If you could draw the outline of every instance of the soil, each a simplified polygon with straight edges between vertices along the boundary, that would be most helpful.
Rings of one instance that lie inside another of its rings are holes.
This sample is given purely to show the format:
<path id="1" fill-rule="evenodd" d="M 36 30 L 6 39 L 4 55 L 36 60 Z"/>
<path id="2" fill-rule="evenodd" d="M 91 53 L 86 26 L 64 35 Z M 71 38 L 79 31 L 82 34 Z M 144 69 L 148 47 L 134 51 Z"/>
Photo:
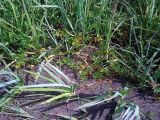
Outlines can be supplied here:
<path id="1" fill-rule="evenodd" d="M 82 102 L 78 100 L 74 100 L 62 102 L 45 105 L 40 105 L 40 100 L 41 102 L 44 98 L 43 97 L 31 96 L 26 98 L 25 96 L 29 94 L 27 92 L 22 94 L 15 98 L 16 100 L 15 104 L 16 106 L 20 106 L 34 118 L 27 118 L 10 115 L 4 113 L 0 113 L 0 120 L 64 120 L 59 116 L 74 116 L 79 117 L 79 120 L 85 120 L 83 116 L 85 116 L 86 120 L 108 120 L 112 120 L 112 115 L 114 111 L 116 105 L 116 101 L 112 101 L 109 103 L 105 103 L 86 109 L 86 111 L 75 110 L 78 106 L 82 105 Z M 104 92 L 109 90 L 107 85 L 111 84 L 111 88 L 117 90 L 125 86 L 125 81 L 127 81 L 123 78 L 118 77 L 106 78 L 102 80 L 98 80 L 90 79 L 87 81 L 81 81 L 78 77 L 73 70 L 66 68 L 68 67 L 63 67 L 63 72 L 68 76 L 75 82 L 78 84 L 80 84 L 76 92 L 79 96 L 83 97 L 87 97 L 104 93 Z M 146 94 L 142 91 L 132 89 L 126 98 L 127 101 L 131 101 L 138 105 L 146 117 L 143 116 L 141 119 L 144 120 L 160 120 L 160 101 L 156 100 L 155 99 L 152 95 Z M 28 75 L 25 76 L 26 80 L 26 84 L 32 84 L 34 83 L 33 78 Z M 43 84 L 43 80 L 38 81 L 38 82 L 42 81 Z"/>

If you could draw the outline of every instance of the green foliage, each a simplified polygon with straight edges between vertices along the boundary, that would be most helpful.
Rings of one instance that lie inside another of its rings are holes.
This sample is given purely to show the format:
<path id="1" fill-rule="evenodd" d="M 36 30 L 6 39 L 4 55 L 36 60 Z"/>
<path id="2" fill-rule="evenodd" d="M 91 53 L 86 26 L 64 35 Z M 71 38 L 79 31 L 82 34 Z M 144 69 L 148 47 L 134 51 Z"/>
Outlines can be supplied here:
<path id="1" fill-rule="evenodd" d="M 2 43 L 0 43 L 0 50 L 2 54 L 2 56 L 3 58 L 8 56 L 8 57 L 12 58 L 14 54 L 15 53 L 13 53 Z M 4 56 L 4 54 L 5 54 L 5 55 Z"/>
<path id="2" fill-rule="evenodd" d="M 128 90 L 129 89 L 125 88 L 123 89 L 118 92 L 118 91 L 111 93 L 107 92 L 94 98 L 95 99 L 86 103 L 81 106 L 78 107 L 77 110 L 82 109 L 83 109 L 97 105 L 105 102 L 109 102 L 114 99 L 118 99 L 118 102 L 114 113 L 112 117 L 113 117 L 114 120 L 128 120 L 128 119 L 132 120 L 137 119 L 135 120 L 140 120 L 141 114 L 138 106 L 134 104 L 129 102 L 127 104 L 124 99 L 127 94 L 128 94 Z"/>
<path id="3" fill-rule="evenodd" d="M 104 76 L 109 75 L 114 72 L 120 75 L 125 75 L 135 79 L 135 81 L 139 83 L 140 87 L 152 87 L 154 92 L 159 95 L 160 91 L 160 48 L 159 44 L 160 34 L 160 0 L 154 0 L 97 0 L 50 0 L 46 1 L 36 0 L 4 0 L 0 2 L 0 60 L 3 59 L 7 60 L 7 67 L 11 65 L 16 69 L 29 64 L 37 64 L 45 59 L 47 61 L 51 57 L 58 63 L 61 65 L 65 64 L 74 69 L 82 79 L 87 79 L 91 77 L 95 79 L 100 79 Z M 23 86 L 19 85 L 17 89 L 21 91 L 56 91 L 60 93 L 58 96 L 52 96 L 43 103 L 48 103 L 62 99 L 67 99 L 74 96 L 74 83 L 69 84 L 71 81 L 58 69 L 49 63 L 43 65 L 42 63 L 38 73 L 28 72 L 36 76 L 36 80 L 40 77 L 48 81 L 48 84 L 39 84 L 27 86 Z M 121 119 L 130 117 L 125 114 L 135 115 L 133 119 L 138 116 L 138 106 L 131 104 L 125 104 L 125 106 L 119 106 L 117 114 Z M 5 88 L 13 84 L 18 84 L 19 82 L 15 81 L 15 77 L 11 71 L 1 71 L 0 75 L 4 74 L 8 76 L 9 74 L 10 81 L 0 84 L 0 89 Z M 4 104 L 11 100 L 10 94 L 16 95 L 18 93 L 12 88 L 1 100 Z M 46 78 L 40 74 L 42 69 L 50 75 L 54 79 Z M 89 106 L 107 100 L 101 96 L 97 101 L 93 101 Z M 85 50 L 85 47 L 91 47 L 95 49 L 93 51 Z M 112 95 L 118 97 L 121 93 Z M 122 115 L 119 111 L 124 111 Z M 59 78 L 59 74 L 63 79 Z"/>
<path id="4" fill-rule="evenodd" d="M 126 73 L 137 78 L 139 83 L 143 87 L 149 86 L 153 88 L 160 82 L 159 79 L 158 75 L 159 67 L 159 37 L 160 39 L 159 30 L 159 24 L 158 20 L 160 19 L 159 14 L 160 9 L 158 0 L 152 0 L 154 1 L 147 0 L 145 1 L 137 0 L 133 2 L 129 1 L 130 2 L 122 1 L 123 5 L 124 5 L 123 12 L 126 13 L 126 25 L 129 28 L 127 32 L 129 38 L 125 41 L 121 41 L 124 43 L 128 43 L 123 45 L 119 44 L 117 44 L 112 48 L 117 49 L 116 53 L 116 57 L 121 65 L 125 66 L 126 70 Z"/>
<path id="5" fill-rule="evenodd" d="M 79 99 L 84 102 L 84 98 L 81 99 L 76 93 L 76 87 L 75 83 L 70 80 L 64 73 L 54 66 L 52 65 L 48 62 L 46 63 L 42 62 L 39 68 L 39 69 L 38 73 L 36 73 L 28 71 L 27 72 L 35 76 L 35 82 L 39 82 L 36 80 L 43 79 L 49 82 L 50 83 L 38 84 L 23 86 L 19 86 L 18 85 L 17 90 L 22 91 L 33 91 L 37 92 L 41 91 L 42 92 L 46 92 L 46 93 L 41 95 L 45 96 L 43 95 L 47 96 L 47 99 L 41 102 L 41 104 L 51 104 L 51 102 L 58 102 L 66 100 Z M 131 103 L 126 103 L 124 100 L 125 97 L 128 93 L 128 88 L 126 88 L 119 91 L 107 91 L 101 95 L 95 96 L 93 96 L 91 101 L 90 102 L 90 98 L 85 98 L 88 102 L 77 108 L 76 110 L 84 109 L 90 107 L 106 102 L 109 102 L 113 100 L 118 98 L 118 104 L 115 112 L 113 117 L 118 120 L 119 119 L 124 119 L 124 120 L 129 118 L 136 119 L 134 118 L 140 119 L 139 107 L 138 106 Z M 74 117 L 65 116 L 61 115 L 63 116 L 58 116 L 67 119 L 77 119 Z M 49 92 L 57 92 L 60 94 L 53 95 L 49 94 Z M 44 71 L 51 76 L 47 77 L 42 74 Z"/>
<path id="6" fill-rule="evenodd" d="M 49 83 L 38 84 L 32 85 L 23 86 L 19 86 L 17 89 L 21 91 L 31 91 L 52 92 L 57 92 L 60 94 L 56 95 L 50 95 L 50 97 L 46 100 L 41 103 L 42 104 L 44 104 L 54 102 L 58 100 L 58 101 L 62 99 L 63 100 L 69 98 L 70 98 L 76 94 L 74 94 L 75 90 L 75 86 L 76 87 L 74 83 L 61 71 L 57 68 L 49 63 L 49 62 L 45 64 L 46 63 L 42 62 L 40 67 L 38 73 L 36 73 L 28 71 L 27 72 L 35 76 L 35 81 L 36 83 L 38 79 L 39 81 L 39 78 L 43 79 L 49 82 Z M 43 73 L 44 71 L 50 76 L 46 76 L 42 75 L 42 71 Z"/>
<path id="7" fill-rule="evenodd" d="M 125 104 L 127 103 L 124 102 L 122 103 L 118 106 L 117 107 L 117 108 L 113 116 L 113 119 L 116 120 L 128 120 L 128 119 L 132 120 L 137 119 L 135 120 L 140 120 L 141 116 L 140 118 L 140 111 L 138 106 L 132 103 Z"/>
<path id="8" fill-rule="evenodd" d="M 9 113 L 14 114 L 12 115 L 17 115 L 26 117 L 30 117 L 22 108 L 16 107 L 14 106 L 13 108 L 11 102 L 14 98 L 16 96 L 21 93 L 15 89 L 19 85 L 23 85 L 23 81 L 14 73 L 9 69 L 9 63 L 7 66 L 5 65 L 3 70 L 2 68 L 0 71 L 0 77 L 1 81 L 0 82 L 0 89 L 2 93 L 3 91 L 3 94 L 1 94 L 0 103 L 0 112 Z M 6 64 L 5 61 L 4 64 Z"/>

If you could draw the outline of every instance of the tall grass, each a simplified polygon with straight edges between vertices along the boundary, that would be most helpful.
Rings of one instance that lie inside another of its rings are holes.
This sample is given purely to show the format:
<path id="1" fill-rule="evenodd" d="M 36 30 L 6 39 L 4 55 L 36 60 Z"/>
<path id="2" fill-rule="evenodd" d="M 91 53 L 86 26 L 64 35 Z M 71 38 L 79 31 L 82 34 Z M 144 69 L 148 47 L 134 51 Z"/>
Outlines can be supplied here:
<path id="1" fill-rule="evenodd" d="M 128 20 L 127 20 L 126 24 L 129 28 L 128 31 L 129 37 L 127 42 L 129 43 L 124 47 L 124 46 L 115 47 L 118 49 L 117 52 L 120 62 L 124 65 L 125 65 L 132 75 L 137 77 L 139 82 L 141 83 L 141 86 L 152 86 L 152 88 L 157 88 L 157 84 L 159 87 L 159 69 L 159 45 L 160 31 L 159 27 L 160 27 L 159 21 L 160 19 L 159 15 L 160 11 L 160 5 L 158 0 L 152 0 L 154 1 L 146 0 L 137 0 L 133 2 L 129 1 L 130 2 L 124 1 L 122 2 L 124 6 L 124 11 L 125 13 L 126 11 Z"/>
<path id="2" fill-rule="evenodd" d="M 86 43 L 91 42 L 90 38 L 94 33 L 95 37 L 97 36 L 102 36 L 104 40 L 101 45 L 104 50 L 108 53 L 109 49 L 110 42 L 112 35 L 112 30 L 119 26 L 119 24 L 115 24 L 113 12 L 112 7 L 112 0 L 102 0 L 98 1 L 94 0 L 93 1 L 85 0 L 65 0 L 61 1 L 57 0 L 51 1 L 53 0 L 41 2 L 39 0 L 33 1 L 29 1 L 19 0 L 15 2 L 10 0 L 6 0 L 0 3 L 2 7 L 0 17 L 1 25 L 1 30 L 0 35 L 2 36 L 1 41 L 5 44 L 19 51 L 29 49 L 36 49 L 45 45 L 50 45 L 51 42 L 53 46 L 59 44 L 57 43 L 63 44 L 65 40 L 68 44 L 78 39 L 77 36 L 78 34 L 83 39 L 82 43 Z M 62 41 L 57 41 L 57 33 L 65 37 L 62 37 Z M 66 36 L 70 35 L 71 41 L 67 40 Z M 61 29 L 61 31 L 64 31 L 62 35 L 58 29 Z"/>
<path id="3" fill-rule="evenodd" d="M 54 45 L 54 44 L 58 44 L 56 42 L 56 40 L 51 40 L 52 34 L 51 32 L 51 36 L 49 36 L 51 31 L 49 29 L 49 33 L 48 33 L 45 31 L 49 28 L 50 29 L 48 23 L 47 25 L 46 15 L 46 11 L 44 10 L 39 10 L 39 8 L 36 8 L 35 5 L 39 4 L 35 1 L 26 1 L 22 0 L 14 1 L 10 0 L 6 0 L 0 3 L 3 9 L 0 9 L 1 12 L 0 17 L 0 30 L 1 42 L 8 46 L 16 52 L 20 52 L 25 50 L 32 51 L 38 49 L 47 44 L 47 42 Z"/>
<path id="4" fill-rule="evenodd" d="M 157 0 L 137 0 L 133 1 L 129 0 L 85 0 L 43 0 L 45 1 L 37 0 L 28 0 L 30 1 L 20 0 L 15 1 L 9 0 L 0 1 L 0 39 L 3 44 L 16 53 L 35 52 L 39 53 L 38 57 L 43 55 L 39 50 L 43 47 L 50 47 L 53 54 L 69 51 L 74 52 L 86 46 L 93 45 L 92 42 L 98 49 L 99 55 L 94 57 L 103 56 L 103 59 L 107 60 L 112 59 L 112 55 L 121 63 L 119 68 L 123 69 L 122 65 L 125 66 L 125 72 L 129 72 L 130 75 L 136 77 L 142 86 L 151 86 L 155 88 L 159 87 L 160 72 L 159 67 L 159 49 L 160 16 L 159 18 L 160 10 L 160 2 Z M 58 48 L 58 52 L 55 50 L 55 48 Z M 115 41 L 114 40 L 118 41 L 118 45 Z"/>
<path id="5" fill-rule="evenodd" d="M 22 56 L 27 58 L 27 52 L 35 52 L 37 59 L 40 59 L 47 54 L 48 50 L 41 51 L 42 48 L 48 49 L 47 47 L 51 48 L 50 50 L 55 56 L 63 52 L 64 54 L 77 52 L 79 50 L 83 49 L 84 46 L 94 46 L 98 51 L 93 58 L 103 58 L 102 62 L 97 62 L 101 68 L 102 66 L 104 58 L 109 63 L 116 57 L 115 68 L 120 68 L 119 74 L 122 68 L 125 74 L 129 73 L 130 77 L 134 77 L 136 82 L 139 82 L 142 87 L 151 87 L 156 93 L 160 93 L 160 48 L 159 44 L 160 34 L 160 0 L 80 0 L 4 0 L 0 2 L 0 52 L 4 50 L 3 54 L 7 59 L 9 54 L 13 60 L 14 59 L 12 51 L 19 57 L 17 59 Z M 48 103 L 57 100 L 74 96 L 74 84 L 69 85 L 70 80 L 61 72 L 49 63 L 42 67 L 55 81 L 45 77 L 51 84 L 45 84 L 25 86 L 18 86 L 19 90 L 26 91 L 56 91 L 60 92 L 59 96 L 52 96 L 43 103 Z M 131 105 L 123 115 L 119 114 L 121 118 L 127 117 L 126 119 L 130 117 L 126 115 L 128 113 L 136 115 L 132 118 L 139 116 L 138 112 L 139 108 Z M 16 95 L 15 89 L 11 89 L 7 95 L 0 99 L 0 107 L 9 101 L 10 94 Z M 0 89 L 17 83 L 14 79 L 4 84 L 0 84 Z M 102 99 L 98 99 L 98 103 L 106 99 L 102 97 Z M 64 81 L 59 78 L 58 73 L 62 76 Z M 9 73 L 1 71 L 0 75 Z M 23 58 L 23 65 L 25 60 Z M 133 111 L 132 108 L 136 108 Z M 38 72 L 37 76 L 40 75 Z"/>
<path id="6" fill-rule="evenodd" d="M 92 42 L 92 36 L 98 39 L 98 36 L 101 36 L 102 40 L 100 43 L 99 49 L 102 49 L 103 55 L 107 56 L 107 59 L 110 52 L 110 43 L 115 33 L 117 34 L 117 31 L 121 31 L 121 26 L 129 28 L 126 30 L 129 35 L 128 39 L 127 44 L 122 52 L 117 51 L 119 55 L 126 56 L 128 63 L 124 63 L 130 68 L 133 68 L 134 74 L 140 73 L 139 76 L 146 76 L 147 73 L 148 78 L 143 79 L 150 79 L 153 83 L 152 69 L 158 65 L 153 65 L 153 59 L 159 60 L 157 59 L 159 51 L 158 41 L 159 37 L 159 8 L 159 1 L 155 0 L 151 1 L 147 0 L 139 1 L 141 0 L 132 1 L 118 0 L 120 1 L 106 0 L 98 0 L 100 1 L 92 0 L 93 1 L 85 0 L 65 0 L 61 1 L 57 0 L 43 1 L 43 2 L 38 0 L 34 1 L 29 1 L 19 0 L 15 2 L 11 0 L 6 0 L 1 3 L 0 26 L 0 30 L 1 42 L 6 45 L 14 51 L 31 51 L 39 49 L 43 46 L 49 46 L 56 47 L 60 45 L 66 46 L 66 50 L 70 50 L 74 48 L 74 45 L 82 44 L 87 45 Z M 138 66 L 132 66 L 134 61 L 137 61 Z M 123 62 L 123 59 L 121 58 L 119 59 Z M 133 57 L 135 58 L 129 61 Z M 121 42 L 126 42 L 122 40 Z"/>

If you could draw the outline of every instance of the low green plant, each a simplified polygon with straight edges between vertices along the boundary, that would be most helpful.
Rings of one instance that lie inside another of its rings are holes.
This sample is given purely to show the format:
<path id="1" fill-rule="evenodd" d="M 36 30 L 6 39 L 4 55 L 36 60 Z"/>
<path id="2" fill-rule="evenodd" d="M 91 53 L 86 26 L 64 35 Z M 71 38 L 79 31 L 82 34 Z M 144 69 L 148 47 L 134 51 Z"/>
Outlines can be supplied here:
<path id="1" fill-rule="evenodd" d="M 36 83 L 38 79 L 39 81 L 39 78 L 43 79 L 49 82 L 49 83 L 38 84 L 32 85 L 23 86 L 19 86 L 17 89 L 21 91 L 33 91 L 50 92 L 57 92 L 60 94 L 56 95 L 50 95 L 50 97 L 46 100 L 41 103 L 43 104 L 48 103 L 59 100 L 63 99 L 62 100 L 73 97 L 75 94 L 75 87 L 76 87 L 75 83 L 70 80 L 66 75 L 57 68 L 56 67 L 52 65 L 48 62 L 45 65 L 44 62 L 42 62 L 39 68 L 39 69 L 38 73 L 36 73 L 28 71 L 27 72 L 35 76 Z M 47 76 L 45 76 L 41 75 L 41 72 L 44 71 L 49 75 Z"/>
<path id="2" fill-rule="evenodd" d="M 125 97 L 128 93 L 128 89 L 123 89 L 119 91 L 108 91 L 101 95 L 93 96 L 91 97 L 93 98 L 80 98 L 76 93 L 76 87 L 75 83 L 70 80 L 63 72 L 56 67 L 52 65 L 48 62 L 46 63 L 42 62 L 39 68 L 39 69 L 38 73 L 36 73 L 28 71 L 27 72 L 35 76 L 35 82 L 39 82 L 36 80 L 43 79 L 49 82 L 49 83 L 38 84 L 23 86 L 19 86 L 17 89 L 21 91 L 33 91 L 40 92 L 38 91 L 44 92 L 48 92 L 42 95 L 47 97 L 48 98 L 41 102 L 41 104 L 50 104 L 53 102 L 58 102 L 67 100 L 78 99 L 82 101 L 89 101 L 76 109 L 77 110 L 84 109 L 90 107 L 101 104 L 101 103 L 108 102 L 112 101 L 114 99 L 118 99 L 117 106 L 114 113 L 113 117 L 118 120 L 122 118 L 122 119 L 126 120 L 129 118 L 135 119 L 135 118 L 139 119 L 140 117 L 139 107 L 138 106 L 133 104 L 134 103 L 126 103 L 124 99 Z M 51 92 L 57 92 L 60 93 L 55 95 L 49 94 Z M 70 118 L 70 117 L 61 115 L 63 116 L 59 116 L 67 119 Z M 44 70 L 48 75 L 45 76 L 41 73 L 43 73 Z M 71 117 L 73 119 L 75 119 L 77 118 Z"/>
<path id="3" fill-rule="evenodd" d="M 16 88 L 18 85 L 22 85 L 23 81 L 14 73 L 9 69 L 10 64 L 7 65 L 5 62 L 6 61 L 2 61 L 3 64 L 4 62 L 4 69 L 1 69 L 0 72 L 0 78 L 1 80 L 0 85 L 0 89 L 2 93 L 1 92 L 0 105 L 0 112 L 3 114 L 12 115 L 21 116 L 29 118 L 33 118 L 30 115 L 21 108 L 16 106 L 12 104 L 12 102 L 17 95 L 20 94 L 20 91 L 17 91 Z"/>
<path id="4" fill-rule="evenodd" d="M 142 115 L 143 115 L 140 111 L 139 107 L 133 103 L 128 103 L 122 102 L 124 103 L 119 104 L 116 109 L 114 114 L 113 117 L 114 120 L 126 120 L 130 119 L 131 120 L 136 120 L 134 119 L 139 120 L 140 120 L 141 116 Z"/>
<path id="5" fill-rule="evenodd" d="M 88 102 L 77 108 L 79 111 L 79 109 L 83 109 L 95 106 L 96 105 L 98 105 L 105 102 L 109 102 L 113 100 L 114 99 L 118 99 L 117 102 L 116 108 L 113 115 L 112 116 L 113 119 L 116 120 L 128 120 L 128 119 L 132 120 L 137 119 L 135 120 L 140 120 L 141 115 L 142 113 L 140 111 L 138 106 L 133 103 L 127 102 L 124 100 L 125 97 L 128 93 L 128 88 L 124 88 L 124 89 L 117 91 L 112 92 L 111 90 L 111 92 L 107 92 L 101 95 L 96 96 L 91 102 Z"/>

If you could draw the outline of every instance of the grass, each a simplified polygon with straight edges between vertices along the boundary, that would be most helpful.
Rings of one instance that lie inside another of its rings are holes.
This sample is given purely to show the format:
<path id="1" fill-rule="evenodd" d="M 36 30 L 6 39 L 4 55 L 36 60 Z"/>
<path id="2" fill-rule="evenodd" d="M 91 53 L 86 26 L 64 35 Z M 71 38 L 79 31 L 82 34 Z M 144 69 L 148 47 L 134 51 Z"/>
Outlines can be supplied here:
<path id="1" fill-rule="evenodd" d="M 41 67 L 40 65 L 38 73 L 28 72 L 34 75 L 36 79 L 35 79 L 36 81 L 35 82 L 40 79 L 43 79 L 49 82 L 49 83 L 38 84 L 32 85 L 23 86 L 19 86 L 17 89 L 21 91 L 31 91 L 52 92 L 57 92 L 61 94 L 55 95 L 50 95 L 50 97 L 46 100 L 41 103 L 41 104 L 45 104 L 62 99 L 64 100 L 65 99 L 69 98 L 71 99 L 74 95 L 75 97 L 75 90 L 76 86 L 75 83 L 71 82 L 71 81 L 64 73 L 54 66 L 52 65 L 48 62 L 45 65 L 42 61 Z M 48 75 L 47 77 L 46 77 L 41 73 L 45 71 Z"/>
<path id="2" fill-rule="evenodd" d="M 157 21 L 159 18 L 158 14 L 159 10 L 158 1 L 154 0 L 152 2 L 147 0 L 146 2 L 142 1 L 137 1 L 138 5 L 137 7 L 136 5 L 130 6 L 132 5 L 126 2 L 124 3 L 127 7 L 127 14 L 134 17 L 127 21 L 130 28 L 128 35 L 129 34 L 128 44 L 124 47 L 120 46 L 116 47 L 119 61 L 129 69 L 130 73 L 137 78 L 142 87 L 145 86 L 145 87 L 150 86 L 154 89 L 159 83 L 159 75 L 157 74 L 159 70 L 159 48 L 158 44 L 159 32 L 159 24 Z"/>
<path id="3" fill-rule="evenodd" d="M 18 95 L 19 93 L 20 95 L 20 91 L 17 91 L 16 88 L 18 85 L 23 85 L 23 81 L 14 73 L 10 70 L 9 65 L 10 64 L 6 65 L 5 61 L 0 62 L 4 64 L 4 68 L 0 70 L 0 80 L 1 78 L 0 87 L 1 91 L 0 106 L 0 110 L 3 114 L 18 115 L 26 117 L 28 117 L 32 118 L 30 115 L 21 108 L 17 106 L 13 106 L 11 101 L 15 99 L 13 98 Z M 6 51 L 8 51 L 10 50 L 6 48 Z M 3 67 L 2 65 L 1 68 Z"/>
<path id="4" fill-rule="evenodd" d="M 151 88 L 155 95 L 160 95 L 160 58 L 159 60 L 160 52 L 159 40 L 160 38 L 160 16 L 159 18 L 160 10 L 160 2 L 157 0 L 137 0 L 133 1 L 129 0 L 60 0 L 62 1 L 56 0 L 19 0 L 15 1 L 11 0 L 0 1 L 0 53 L 1 51 L 0 60 L 5 64 L 5 68 L 19 69 L 28 66 L 35 66 L 43 61 L 47 61 L 51 58 L 59 65 L 67 65 L 75 70 L 81 79 L 86 79 L 90 78 L 101 79 L 106 76 L 112 75 L 114 73 L 134 79 L 134 82 L 138 84 L 138 87 L 146 89 L 147 88 Z M 33 73 L 32 74 L 36 75 L 36 81 L 40 75 L 42 69 L 48 73 L 55 81 L 48 78 L 42 78 L 47 80 L 49 84 L 34 85 L 28 86 L 19 86 L 19 91 L 58 91 L 60 92 L 59 96 L 53 96 L 45 102 L 49 103 L 58 99 L 67 98 L 66 96 L 74 96 L 74 84 L 67 84 L 70 82 L 68 78 L 51 64 L 46 64 L 48 67 L 42 65 L 37 74 Z M 3 88 L 18 81 L 11 80 L 4 85 L 3 83 L 0 88 Z M 63 81 L 57 77 L 58 74 L 63 77 Z M 1 71 L 1 74 L 8 74 L 8 72 Z M 13 75 L 10 70 L 9 73 Z M 52 74 L 53 71 L 56 75 Z"/>

